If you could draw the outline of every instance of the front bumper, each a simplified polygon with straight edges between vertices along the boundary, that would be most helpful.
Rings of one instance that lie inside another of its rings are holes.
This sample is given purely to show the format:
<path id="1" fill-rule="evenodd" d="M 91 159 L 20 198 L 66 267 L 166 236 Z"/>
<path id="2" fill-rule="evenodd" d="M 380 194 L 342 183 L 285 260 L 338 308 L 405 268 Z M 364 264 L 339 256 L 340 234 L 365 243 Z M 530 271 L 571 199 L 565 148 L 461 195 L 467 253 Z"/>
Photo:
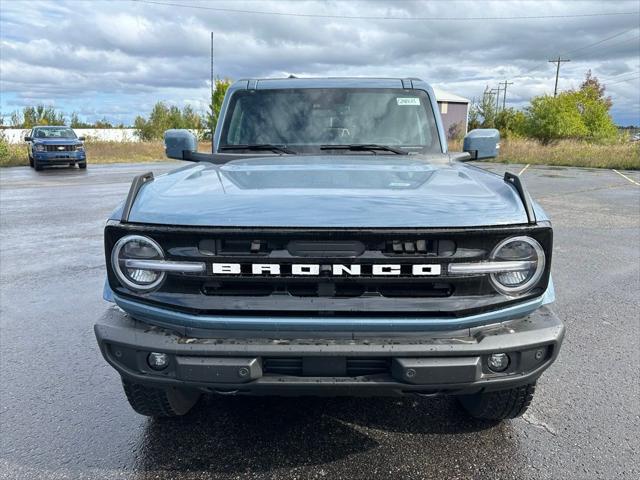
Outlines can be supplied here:
<path id="1" fill-rule="evenodd" d="M 159 387 L 174 386 L 224 394 L 337 395 L 465 394 L 510 388 L 536 380 L 557 357 L 564 333 L 564 325 L 550 309 L 543 307 L 519 319 L 478 327 L 442 332 L 404 332 L 400 335 L 382 337 L 380 332 L 354 332 L 347 336 L 343 330 L 334 335 L 325 331 L 305 336 L 302 332 L 224 332 L 217 338 L 192 338 L 135 320 L 117 307 L 111 307 L 95 325 L 95 333 L 103 356 L 123 377 L 138 383 Z M 509 353 L 511 363 L 505 372 L 495 373 L 488 368 L 487 360 L 490 353 Z M 150 351 L 169 354 L 169 367 L 159 372 L 151 369 L 146 362 Z"/>
<path id="2" fill-rule="evenodd" d="M 42 165 L 48 165 L 67 164 L 73 162 L 82 162 L 86 161 L 86 155 L 84 151 L 73 151 L 51 152 L 33 152 L 33 159 Z"/>

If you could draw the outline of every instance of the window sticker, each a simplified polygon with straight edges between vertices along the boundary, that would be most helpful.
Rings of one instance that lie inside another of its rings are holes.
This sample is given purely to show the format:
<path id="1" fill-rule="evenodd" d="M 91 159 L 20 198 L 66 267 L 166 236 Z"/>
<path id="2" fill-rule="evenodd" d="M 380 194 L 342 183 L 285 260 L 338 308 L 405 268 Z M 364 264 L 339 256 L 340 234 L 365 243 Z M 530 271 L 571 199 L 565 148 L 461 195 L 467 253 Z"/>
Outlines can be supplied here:
<path id="1" fill-rule="evenodd" d="M 411 106 L 420 105 L 420 99 L 416 97 L 403 97 L 399 98 L 396 98 L 397 102 L 397 105 L 402 106 L 410 105 Z"/>

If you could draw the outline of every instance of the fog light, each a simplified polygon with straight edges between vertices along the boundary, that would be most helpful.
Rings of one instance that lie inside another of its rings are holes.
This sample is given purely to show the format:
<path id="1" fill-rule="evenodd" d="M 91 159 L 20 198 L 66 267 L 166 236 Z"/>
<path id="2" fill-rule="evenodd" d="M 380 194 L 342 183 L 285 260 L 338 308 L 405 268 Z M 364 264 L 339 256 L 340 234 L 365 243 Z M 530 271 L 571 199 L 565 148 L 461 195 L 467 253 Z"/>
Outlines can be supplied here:
<path id="1" fill-rule="evenodd" d="M 510 361 L 509 356 L 504 353 L 497 353 L 489 356 L 488 365 L 491 370 L 495 372 L 502 372 L 508 368 Z"/>
<path id="2" fill-rule="evenodd" d="M 167 354 L 163 353 L 155 352 L 151 352 L 148 356 L 147 360 L 148 364 L 152 369 L 157 370 L 163 370 L 168 366 L 169 362 L 169 358 Z"/>

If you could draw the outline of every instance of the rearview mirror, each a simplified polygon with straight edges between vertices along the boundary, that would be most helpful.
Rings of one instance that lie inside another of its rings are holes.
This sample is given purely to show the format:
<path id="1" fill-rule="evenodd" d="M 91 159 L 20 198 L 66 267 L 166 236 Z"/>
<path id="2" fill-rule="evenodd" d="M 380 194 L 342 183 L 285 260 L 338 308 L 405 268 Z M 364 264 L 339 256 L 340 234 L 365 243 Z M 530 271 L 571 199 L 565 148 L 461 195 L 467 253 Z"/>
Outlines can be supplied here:
<path id="1" fill-rule="evenodd" d="M 79 139 L 77 140 L 81 141 L 85 141 L 86 137 L 82 136 L 81 136 L 77 138 Z"/>
<path id="2" fill-rule="evenodd" d="M 463 150 L 471 155 L 471 160 L 494 158 L 498 156 L 500 145 L 499 146 L 500 136 L 498 129 L 476 129 L 471 131 L 464 137 Z"/>
<path id="3" fill-rule="evenodd" d="M 165 152 L 167 157 L 180 160 L 190 160 L 189 155 L 185 155 L 185 151 L 192 153 L 197 152 L 198 146 L 197 138 L 191 131 L 184 129 L 171 129 L 164 132 L 164 136 Z"/>
<path id="4" fill-rule="evenodd" d="M 29 142 L 32 141 L 32 137 L 30 136 L 25 136 L 24 139 L 25 142 Z"/>

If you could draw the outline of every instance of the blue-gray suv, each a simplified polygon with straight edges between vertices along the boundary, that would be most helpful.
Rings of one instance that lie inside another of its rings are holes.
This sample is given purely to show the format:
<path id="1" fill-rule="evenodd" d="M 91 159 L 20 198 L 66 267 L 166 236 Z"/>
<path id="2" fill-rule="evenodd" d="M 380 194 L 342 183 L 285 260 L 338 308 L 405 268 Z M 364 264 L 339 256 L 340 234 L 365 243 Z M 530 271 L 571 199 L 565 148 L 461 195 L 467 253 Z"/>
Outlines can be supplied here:
<path id="1" fill-rule="evenodd" d="M 521 415 L 530 404 L 538 377 L 556 360 L 566 328 L 549 307 L 555 298 L 551 272 L 553 234 L 550 220 L 516 175 L 499 176 L 466 161 L 497 157 L 500 139 L 497 130 L 474 130 L 464 138 L 464 152 L 449 153 L 433 90 L 420 79 L 243 79 L 230 87 L 223 102 L 211 153 L 199 153 L 195 136 L 187 130 L 169 130 L 164 137 L 167 157 L 193 162 L 165 175 L 142 174 L 133 180 L 127 199 L 113 212 L 105 227 L 106 280 L 103 298 L 114 303 L 94 326 L 103 357 L 120 373 L 129 404 L 142 415 L 162 417 L 186 414 L 202 394 L 252 395 L 454 395 L 471 415 L 484 419 L 505 419 Z"/>
<path id="2" fill-rule="evenodd" d="M 77 164 L 81 169 L 86 169 L 87 163 L 84 145 L 84 137 L 77 137 L 73 129 L 65 126 L 35 126 L 24 139 L 27 143 L 29 164 L 33 168 L 38 171 L 42 170 L 45 166 L 62 165 L 66 165 L 73 166 Z"/>

